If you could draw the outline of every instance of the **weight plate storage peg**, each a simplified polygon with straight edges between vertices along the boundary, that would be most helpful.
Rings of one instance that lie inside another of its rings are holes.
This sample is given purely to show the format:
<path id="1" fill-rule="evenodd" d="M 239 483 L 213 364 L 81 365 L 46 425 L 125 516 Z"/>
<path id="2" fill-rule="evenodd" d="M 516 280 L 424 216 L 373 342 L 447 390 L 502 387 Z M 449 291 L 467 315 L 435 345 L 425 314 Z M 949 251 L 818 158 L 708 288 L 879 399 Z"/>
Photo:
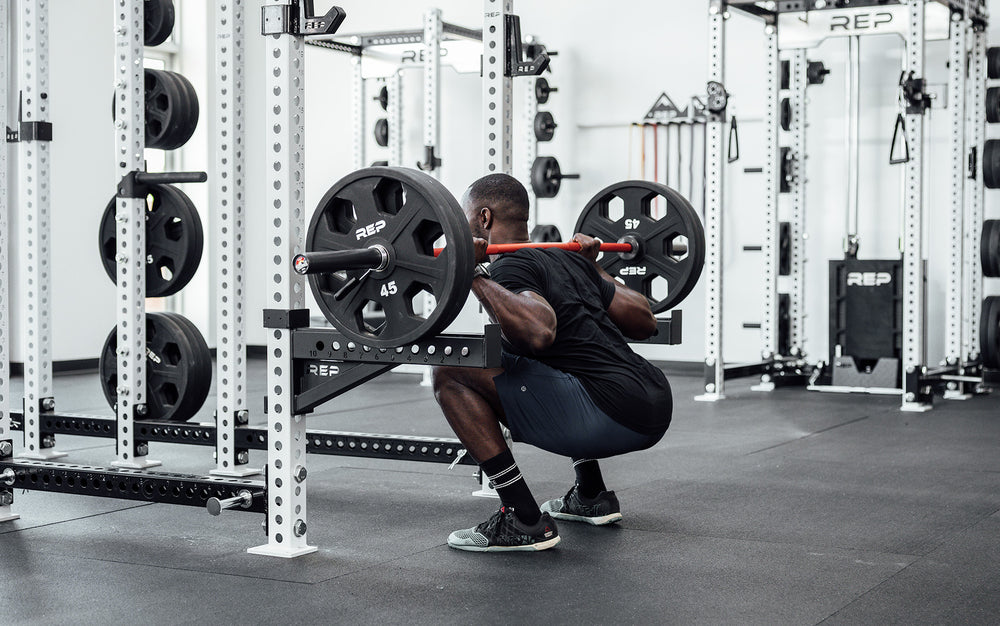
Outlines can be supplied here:
<path id="1" fill-rule="evenodd" d="M 388 146 L 389 140 L 389 126 L 387 118 L 379 118 L 374 125 L 374 136 L 376 144 L 382 147 Z"/>
<path id="2" fill-rule="evenodd" d="M 542 142 L 552 141 L 554 135 L 554 131 L 557 127 L 551 112 L 536 112 L 533 124 L 534 135 L 537 141 Z"/>
<path id="3" fill-rule="evenodd" d="M 992 189 L 1000 188 L 1000 140 L 990 139 L 985 142 L 983 150 L 982 162 L 983 174 L 983 181 L 986 187 Z"/>
<path id="4" fill-rule="evenodd" d="M 191 419 L 203 406 L 211 386 L 212 368 L 211 354 L 203 337 L 193 323 L 176 313 L 146 313 L 146 414 L 140 417 L 145 420 L 182 422 Z M 117 328 L 114 328 L 105 342 L 99 363 L 99 375 L 104 396 L 112 408 L 116 408 L 119 381 L 117 374 Z"/>
<path id="5" fill-rule="evenodd" d="M 538 243 L 561 242 L 562 238 L 560 231 L 554 224 L 538 224 L 531 230 L 530 237 L 531 242 Z"/>
<path id="6" fill-rule="evenodd" d="M 354 251 L 361 255 L 376 250 L 381 261 L 378 265 L 309 275 L 310 286 L 321 312 L 341 333 L 360 344 L 380 348 L 402 347 L 441 332 L 455 319 L 467 299 L 473 275 L 474 251 L 468 223 L 459 203 L 439 181 L 420 171 L 404 168 L 375 167 L 355 171 L 333 185 L 319 203 L 308 228 L 305 244 L 306 252 L 333 251 Z M 435 256 L 435 246 L 444 248 Z"/>
<path id="7" fill-rule="evenodd" d="M 199 215 L 192 201 L 179 189 L 170 185 L 152 185 L 147 194 L 147 208 L 145 217 L 146 275 L 146 297 L 163 297 L 175 294 L 187 285 L 198 269 L 203 251 L 203 230 Z M 102 217 L 99 233 L 99 248 L 104 270 L 114 282 L 117 268 L 116 251 L 116 219 L 117 198 L 111 198 Z"/>
<path id="8" fill-rule="evenodd" d="M 144 0 L 144 45 L 151 47 L 157 46 L 169 39 L 175 24 L 175 14 L 173 0 Z"/>
<path id="9" fill-rule="evenodd" d="M 550 94 L 558 91 L 558 89 L 550 86 L 547 80 L 543 77 L 538 77 L 535 82 L 534 90 L 536 99 L 539 104 L 544 104 L 548 102 Z"/>
<path id="10" fill-rule="evenodd" d="M 562 179 L 579 179 L 579 174 L 562 174 L 558 160 L 554 157 L 538 157 L 534 160 L 531 170 L 531 180 L 532 190 L 537 198 L 554 198 L 560 192 Z"/>
<path id="11" fill-rule="evenodd" d="M 1000 123 L 1000 87 L 989 87 L 986 92 L 986 96 L 985 100 L 986 106 L 986 120 L 990 123 Z"/>
<path id="12" fill-rule="evenodd" d="M 982 363 L 986 367 L 993 369 L 1000 369 L 1000 296 L 991 296 L 984 299 L 981 312 L 980 331 L 980 343 Z"/>
<path id="13" fill-rule="evenodd" d="M 625 253 L 603 253 L 597 261 L 611 276 L 623 280 L 628 287 L 647 296 L 654 314 L 674 308 L 687 296 L 697 283 L 704 265 L 705 245 L 704 229 L 697 213 L 688 201 L 675 191 L 661 184 L 647 181 L 626 181 L 611 185 L 595 195 L 585 207 L 576 224 L 575 231 L 610 242 L 631 243 L 635 250 Z M 666 208 L 661 218 L 654 217 L 650 209 L 657 197 L 661 198 L 658 205 Z"/>
<path id="14" fill-rule="evenodd" d="M 1000 220 L 986 220 L 983 224 L 981 239 L 981 259 L 982 269 L 984 276 L 993 278 L 1000 277 Z"/>

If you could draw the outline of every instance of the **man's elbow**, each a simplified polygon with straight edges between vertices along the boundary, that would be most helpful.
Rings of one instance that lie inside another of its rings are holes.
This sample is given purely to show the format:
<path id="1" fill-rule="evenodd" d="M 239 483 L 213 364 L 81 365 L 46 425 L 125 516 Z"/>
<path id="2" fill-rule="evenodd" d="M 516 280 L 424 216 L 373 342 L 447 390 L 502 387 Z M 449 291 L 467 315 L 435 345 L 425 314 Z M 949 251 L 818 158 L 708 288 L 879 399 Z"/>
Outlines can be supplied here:
<path id="1" fill-rule="evenodd" d="M 653 336 L 657 330 L 657 321 L 655 316 L 651 312 L 641 316 L 634 321 L 629 338 L 639 340 L 644 340 Z"/>
<path id="2" fill-rule="evenodd" d="M 529 350 L 534 354 L 538 354 L 548 349 L 554 342 L 556 333 L 554 328 L 544 328 L 538 330 L 532 334 L 529 343 Z"/>

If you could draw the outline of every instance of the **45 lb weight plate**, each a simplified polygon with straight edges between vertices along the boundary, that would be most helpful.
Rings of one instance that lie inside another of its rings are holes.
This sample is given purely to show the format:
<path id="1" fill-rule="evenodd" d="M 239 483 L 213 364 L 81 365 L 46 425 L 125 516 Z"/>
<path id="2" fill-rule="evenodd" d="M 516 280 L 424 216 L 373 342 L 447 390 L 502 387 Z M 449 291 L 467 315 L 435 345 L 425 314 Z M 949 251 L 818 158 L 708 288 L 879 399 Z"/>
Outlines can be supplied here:
<path id="1" fill-rule="evenodd" d="M 981 312 L 980 337 L 981 358 L 984 366 L 993 369 L 1000 369 L 1000 296 L 991 296 L 984 299 Z"/>
<path id="2" fill-rule="evenodd" d="M 588 202 L 576 224 L 576 232 L 599 238 L 606 242 L 630 242 L 637 249 L 628 253 L 603 253 L 598 262 L 611 276 L 623 280 L 628 287 L 646 296 L 654 314 L 674 308 L 687 296 L 697 283 L 704 265 L 705 245 L 704 230 L 696 211 L 680 194 L 664 185 L 647 181 L 625 181 L 608 186 Z M 662 198 L 658 206 L 665 206 L 665 212 L 661 218 L 652 217 L 651 208 L 656 197 Z"/>
<path id="3" fill-rule="evenodd" d="M 443 331 L 456 317 L 466 301 L 471 285 L 474 255 L 468 223 L 458 202 L 439 181 L 419 171 L 405 168 L 372 167 L 353 172 L 334 184 L 320 202 L 308 228 L 305 246 L 307 252 L 364 250 L 375 247 L 385 252 L 384 266 L 371 269 L 354 269 L 308 276 L 310 287 L 323 314 L 342 334 L 362 344 L 378 348 L 403 346 Z M 434 247 L 443 247 L 441 253 L 435 257 Z"/>
<path id="4" fill-rule="evenodd" d="M 199 267 L 203 249 L 203 232 L 200 218 L 193 204 L 186 194 L 171 185 L 152 185 L 149 190 L 147 198 L 146 227 L 146 296 L 151 297 L 163 297 L 175 294 L 187 285 Z M 117 265 L 116 254 L 116 218 L 117 198 L 112 198 L 102 217 L 99 234 L 99 249 L 104 268 L 109 277 L 115 282 Z"/>

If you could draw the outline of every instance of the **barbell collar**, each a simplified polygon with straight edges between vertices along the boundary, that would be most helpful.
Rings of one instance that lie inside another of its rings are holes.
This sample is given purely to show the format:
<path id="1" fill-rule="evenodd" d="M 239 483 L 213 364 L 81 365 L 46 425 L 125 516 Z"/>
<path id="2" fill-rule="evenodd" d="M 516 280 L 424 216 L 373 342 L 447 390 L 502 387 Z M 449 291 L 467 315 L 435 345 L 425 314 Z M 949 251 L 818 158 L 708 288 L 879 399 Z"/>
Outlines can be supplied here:
<path id="1" fill-rule="evenodd" d="M 214 497 L 208 499 L 206 503 L 206 508 L 209 513 L 214 516 L 220 515 L 223 510 L 229 510 L 238 508 L 247 509 L 251 507 L 255 495 L 246 489 L 241 489 L 234 498 L 221 499 Z M 264 492 L 258 492 L 255 496 L 261 496 Z"/>
<path id="2" fill-rule="evenodd" d="M 356 250 L 348 250 L 321 252 L 312 252 L 296 255 L 293 260 L 294 271 L 301 275 L 328 273 L 352 269 L 368 269 L 379 271 L 386 268 L 389 262 L 389 252 L 383 245 L 374 245 L 369 247 Z"/>

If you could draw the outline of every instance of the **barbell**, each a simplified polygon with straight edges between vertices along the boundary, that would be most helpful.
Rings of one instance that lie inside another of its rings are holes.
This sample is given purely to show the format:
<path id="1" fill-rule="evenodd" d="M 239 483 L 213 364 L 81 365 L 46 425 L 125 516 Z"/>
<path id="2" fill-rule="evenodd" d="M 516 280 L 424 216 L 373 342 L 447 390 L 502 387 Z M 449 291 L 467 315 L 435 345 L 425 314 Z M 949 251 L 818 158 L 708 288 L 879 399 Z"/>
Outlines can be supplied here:
<path id="1" fill-rule="evenodd" d="M 307 276 L 318 306 L 329 322 L 351 340 L 376 348 L 391 348 L 410 344 L 443 331 L 462 310 L 470 289 L 475 264 L 473 240 L 466 217 L 457 200 L 439 181 L 415 169 L 375 167 L 355 171 L 334 184 L 322 198 L 311 220 L 305 242 L 305 253 L 293 258 L 293 270 Z M 576 231 L 602 239 L 599 264 L 609 273 L 648 298 L 654 313 L 674 308 L 695 287 L 704 263 L 705 237 L 698 214 L 679 193 L 661 184 L 644 181 L 624 181 L 603 189 L 587 204 L 576 225 Z M 530 247 L 578 250 L 580 244 L 551 242 L 489 245 L 488 254 L 503 254 Z M 657 218 L 650 209 L 655 198 L 666 210 Z"/>

